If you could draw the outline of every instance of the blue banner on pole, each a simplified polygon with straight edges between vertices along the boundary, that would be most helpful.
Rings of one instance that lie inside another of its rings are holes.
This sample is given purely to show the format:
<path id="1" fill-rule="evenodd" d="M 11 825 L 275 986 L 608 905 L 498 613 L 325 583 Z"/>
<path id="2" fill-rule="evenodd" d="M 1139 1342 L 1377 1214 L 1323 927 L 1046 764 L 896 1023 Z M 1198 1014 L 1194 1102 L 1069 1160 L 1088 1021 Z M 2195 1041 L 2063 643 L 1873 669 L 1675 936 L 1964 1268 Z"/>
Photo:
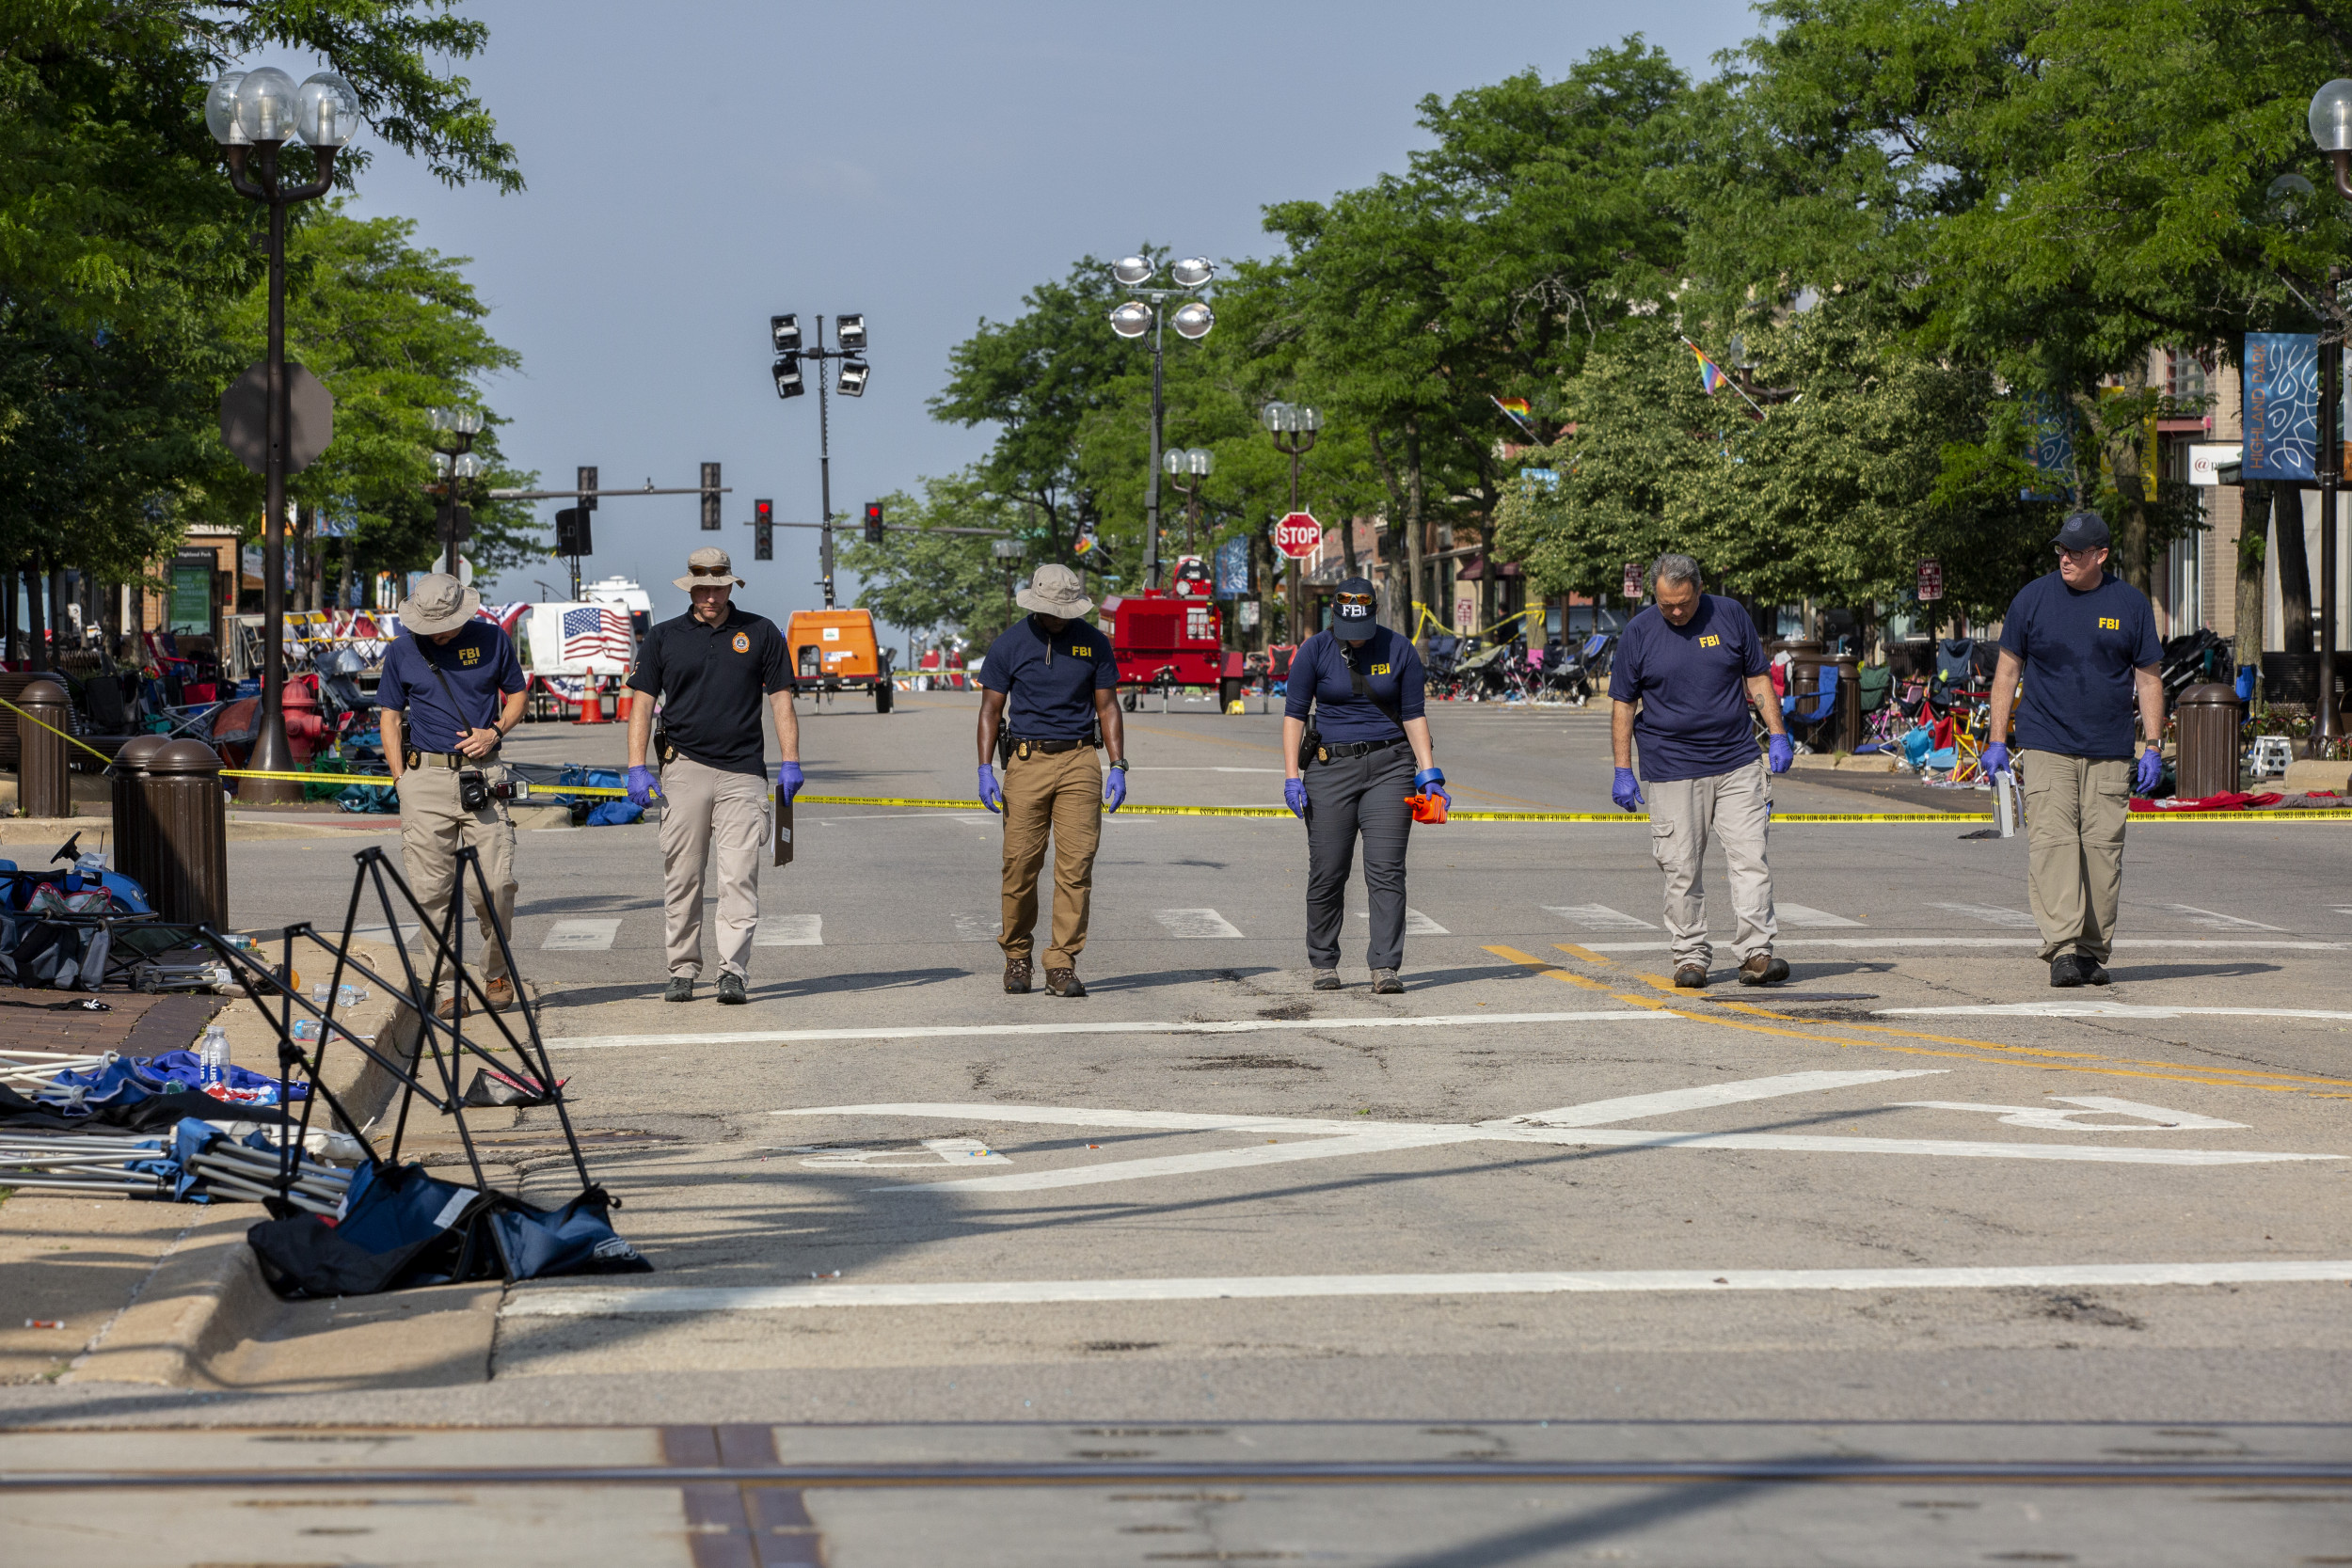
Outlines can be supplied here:
<path id="1" fill-rule="evenodd" d="M 2315 335 L 2248 333 L 2245 340 L 2242 476 L 2247 480 L 2314 481 L 2318 421 L 2318 342 Z"/>
<path id="2" fill-rule="evenodd" d="M 2029 501 L 2065 501 L 2071 498 L 2074 482 L 2074 409 L 2067 401 L 2054 393 L 2027 391 L 2022 397 L 2030 443 L 2029 459 L 2033 469 L 2051 480 L 2050 489 L 2022 489 L 2019 499 Z"/>
<path id="3" fill-rule="evenodd" d="M 1237 536 L 1217 546 L 1215 555 L 1215 596 L 1219 599 L 1239 599 L 1248 596 L 1249 590 L 1249 540 Z"/>

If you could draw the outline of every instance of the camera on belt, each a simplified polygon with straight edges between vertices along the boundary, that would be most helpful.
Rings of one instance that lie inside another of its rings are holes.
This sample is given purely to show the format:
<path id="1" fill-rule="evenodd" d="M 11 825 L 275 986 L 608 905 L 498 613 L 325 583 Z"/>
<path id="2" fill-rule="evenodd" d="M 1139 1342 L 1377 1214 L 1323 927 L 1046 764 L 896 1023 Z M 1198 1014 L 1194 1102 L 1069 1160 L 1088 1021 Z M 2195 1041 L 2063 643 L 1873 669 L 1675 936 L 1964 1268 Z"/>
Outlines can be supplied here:
<path id="1" fill-rule="evenodd" d="M 466 768 L 459 771 L 457 780 L 461 805 L 467 811 L 481 811 L 493 800 L 511 801 L 527 800 L 531 793 L 529 781 L 514 777 L 493 785 L 481 769 Z"/>

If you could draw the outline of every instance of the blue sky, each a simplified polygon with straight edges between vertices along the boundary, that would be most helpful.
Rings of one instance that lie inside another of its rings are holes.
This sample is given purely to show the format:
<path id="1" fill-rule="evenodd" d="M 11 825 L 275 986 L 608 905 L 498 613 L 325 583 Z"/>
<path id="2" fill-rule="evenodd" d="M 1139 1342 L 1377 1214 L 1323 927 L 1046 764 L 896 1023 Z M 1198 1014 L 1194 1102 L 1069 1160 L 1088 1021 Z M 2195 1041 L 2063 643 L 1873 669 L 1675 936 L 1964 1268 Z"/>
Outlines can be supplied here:
<path id="1" fill-rule="evenodd" d="M 980 321 L 1017 314 L 1021 293 L 1089 253 L 1108 259 L 1146 241 L 1220 258 L 1267 252 L 1259 209 L 1278 199 L 1327 197 L 1400 167 L 1421 138 L 1413 109 L 1422 93 L 1451 94 L 1532 66 L 1551 77 L 1641 18 L 1648 37 L 1694 74 L 1756 28 L 1744 4 L 1702 0 L 1654 8 L 1587 3 L 1461 8 L 1372 0 L 1149 8 L 1041 0 L 1018 6 L 876 0 L 851 6 L 720 0 L 475 0 L 464 8 L 491 27 L 488 52 L 463 68 L 519 153 L 529 190 L 443 189 L 421 166 L 380 147 L 354 210 L 417 219 L 421 244 L 461 257 L 523 368 L 488 388 L 510 456 L 553 483 L 594 462 L 606 487 L 693 484 L 701 460 L 724 464 L 726 546 L 752 585 L 739 598 L 773 617 L 818 601 L 815 532 L 780 529 L 774 563 L 749 562 L 752 499 L 773 497 L 780 519 L 815 521 L 818 508 L 817 398 L 777 401 L 768 378 L 767 317 L 863 311 L 871 336 L 872 384 L 862 402 L 834 403 L 833 467 L 835 512 L 977 458 L 990 433 L 934 422 L 924 404 L 943 385 L 949 350 Z M 670 580 L 701 543 L 691 496 L 604 502 L 587 574 L 627 573 L 653 589 L 658 616 L 684 608 Z M 510 571 L 490 596 L 535 598 L 562 593 L 560 562 Z"/>

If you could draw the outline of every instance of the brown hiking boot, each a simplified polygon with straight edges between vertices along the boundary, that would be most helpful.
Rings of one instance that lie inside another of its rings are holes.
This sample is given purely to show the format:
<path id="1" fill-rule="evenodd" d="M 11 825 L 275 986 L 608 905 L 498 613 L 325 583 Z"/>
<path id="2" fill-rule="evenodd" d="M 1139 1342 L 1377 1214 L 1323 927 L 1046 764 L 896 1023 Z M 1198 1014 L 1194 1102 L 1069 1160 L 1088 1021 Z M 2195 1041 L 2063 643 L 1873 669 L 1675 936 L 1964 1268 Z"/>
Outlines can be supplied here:
<path id="1" fill-rule="evenodd" d="M 1031 959 L 1025 956 L 1007 958 L 1004 974 L 1004 990 L 1009 994 L 1027 994 L 1031 990 L 1033 971 Z"/>
<path id="2" fill-rule="evenodd" d="M 1739 976 L 1740 984 L 1754 986 L 1778 983 L 1788 978 L 1790 971 L 1787 961 L 1769 954 L 1756 954 L 1746 959 L 1740 966 Z"/>
<path id="3" fill-rule="evenodd" d="M 504 976 L 489 979 L 485 988 L 490 1008 L 495 1011 L 501 1011 L 512 1006 L 516 999 L 516 990 L 511 978 Z"/>
<path id="4" fill-rule="evenodd" d="M 1073 968 L 1049 968 L 1046 972 L 1046 990 L 1054 996 L 1073 999 L 1085 997 L 1088 993 L 1086 988 L 1077 976 Z"/>
<path id="5" fill-rule="evenodd" d="M 1677 969 L 1674 977 L 1674 985 L 1679 989 L 1703 989 L 1708 985 L 1708 972 L 1703 965 L 1686 964 Z"/>

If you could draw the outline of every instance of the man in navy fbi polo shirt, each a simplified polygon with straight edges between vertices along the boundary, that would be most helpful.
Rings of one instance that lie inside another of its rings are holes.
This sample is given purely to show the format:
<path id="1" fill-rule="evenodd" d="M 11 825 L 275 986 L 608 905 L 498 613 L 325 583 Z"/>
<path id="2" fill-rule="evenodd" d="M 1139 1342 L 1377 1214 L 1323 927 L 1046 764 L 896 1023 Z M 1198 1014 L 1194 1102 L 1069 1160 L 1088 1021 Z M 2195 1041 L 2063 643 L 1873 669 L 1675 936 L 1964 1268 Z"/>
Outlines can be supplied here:
<path id="1" fill-rule="evenodd" d="M 2106 985 L 2120 897 L 2121 864 L 2131 794 L 2153 790 L 2161 776 L 2165 700 L 2158 668 L 2162 651 L 2147 596 L 2105 569 L 2110 539 L 2107 524 L 2094 512 L 2069 515 L 2054 541 L 2058 567 L 2020 591 L 2005 616 L 1983 765 L 1991 774 L 2011 769 L 2008 729 L 2022 676 L 2025 703 L 2015 718 L 2028 842 L 2028 897 L 2055 988 Z M 2134 707 L 2147 743 L 2134 770 Z"/>
<path id="2" fill-rule="evenodd" d="M 1627 812 L 1649 805 L 1652 853 L 1665 874 L 1665 922 L 1671 937 L 1677 987 L 1698 989 L 1707 985 L 1711 953 L 1704 907 L 1703 861 L 1710 838 L 1721 838 L 1729 874 L 1741 983 L 1759 986 L 1787 979 L 1789 966 L 1771 952 L 1776 930 L 1766 847 L 1771 807 L 1765 763 L 1756 750 L 1749 712 L 1751 700 L 1766 718 L 1771 772 L 1786 772 L 1794 755 L 1753 623 L 1737 600 L 1703 594 L 1700 565 L 1689 555 L 1665 554 L 1650 569 L 1651 606 L 1634 615 L 1618 641 L 1611 679 L 1615 802 Z M 1638 739 L 1640 774 L 1632 767 Z"/>
<path id="3" fill-rule="evenodd" d="M 527 683 L 511 641 L 501 626 L 477 617 L 481 595 L 445 573 L 423 576 L 398 610 L 403 632 L 386 652 L 377 693 L 386 758 L 399 798 L 404 868 L 419 903 L 438 917 L 450 901 L 460 847 L 474 846 L 494 901 L 496 920 L 510 938 L 517 885 L 514 871 L 516 834 L 505 802 L 491 793 L 507 781 L 500 744 L 524 716 Z M 491 935 L 492 911 L 469 889 L 481 933 L 485 994 L 493 1008 L 504 1008 L 515 997 L 503 950 Z M 469 810 L 463 800 L 465 774 L 480 773 L 485 787 L 480 806 Z M 454 991 L 437 1005 L 449 1017 L 457 1003 Z"/>
<path id="4" fill-rule="evenodd" d="M 1074 969 L 1089 928 L 1092 863 L 1099 845 L 1102 813 L 1120 809 L 1127 791 L 1122 722 L 1115 701 L 1118 673 L 1106 631 L 1083 620 L 1093 608 L 1076 574 L 1064 565 L 1041 565 L 1014 602 L 1031 614 L 1001 634 L 988 649 L 982 668 L 977 780 L 982 804 L 1005 817 L 1000 945 L 1006 957 L 1004 989 L 1019 995 L 1031 990 L 1034 931 L 1039 912 L 1037 884 L 1050 832 L 1056 856 L 1050 943 L 1044 956 L 1046 988 L 1056 997 L 1078 998 L 1088 994 Z M 1108 781 L 1093 753 L 1098 748 L 1107 752 Z M 994 764 L 1001 756 L 1005 771 L 1000 786 Z"/>

